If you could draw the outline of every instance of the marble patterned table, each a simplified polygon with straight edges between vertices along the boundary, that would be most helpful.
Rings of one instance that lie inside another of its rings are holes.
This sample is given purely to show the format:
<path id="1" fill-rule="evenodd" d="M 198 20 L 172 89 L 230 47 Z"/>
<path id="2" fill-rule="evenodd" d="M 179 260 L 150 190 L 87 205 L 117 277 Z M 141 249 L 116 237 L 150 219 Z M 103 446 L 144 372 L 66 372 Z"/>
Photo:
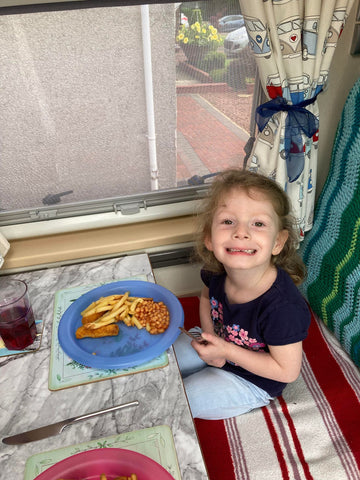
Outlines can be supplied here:
<path id="1" fill-rule="evenodd" d="M 1 438 L 61 420 L 138 399 L 139 406 L 100 416 L 67 427 L 60 435 L 27 444 L 10 446 L 0 443 L 0 479 L 23 479 L 27 460 L 41 454 L 97 440 L 100 446 L 102 439 L 140 431 L 165 425 L 169 427 L 173 437 L 181 480 L 203 480 L 208 479 L 192 418 L 187 403 L 173 348 L 167 350 L 168 364 L 164 367 L 52 391 L 48 386 L 55 293 L 68 288 L 114 281 L 139 275 L 149 281 L 155 281 L 147 254 L 136 255 L 14 274 L 13 277 L 25 280 L 28 284 L 35 317 L 43 321 L 43 335 L 39 350 L 29 353 L 0 357 L 0 426 Z"/>

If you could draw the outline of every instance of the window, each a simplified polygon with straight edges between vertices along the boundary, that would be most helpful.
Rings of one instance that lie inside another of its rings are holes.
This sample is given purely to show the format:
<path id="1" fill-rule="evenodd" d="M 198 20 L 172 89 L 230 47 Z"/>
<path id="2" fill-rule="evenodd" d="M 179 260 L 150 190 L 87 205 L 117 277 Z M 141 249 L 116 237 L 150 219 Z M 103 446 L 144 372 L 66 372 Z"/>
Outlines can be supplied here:
<path id="1" fill-rule="evenodd" d="M 237 1 L 217 2 L 152 3 L 146 6 L 116 1 L 45 2 L 8 0 L 0 10 L 0 223 L 2 229 L 21 224 L 23 234 L 29 235 L 24 225 L 34 225 L 38 222 L 65 219 L 76 219 L 76 228 L 81 228 L 80 218 L 86 218 L 87 229 L 93 215 L 99 227 L 99 215 L 130 221 L 138 221 L 139 216 L 183 214 L 202 193 L 215 173 L 229 166 L 242 166 L 245 154 L 244 147 L 251 132 L 255 62 L 250 52 L 244 23 Z M 220 40 L 217 46 L 194 58 L 179 37 L 179 30 L 198 22 L 216 28 Z"/>

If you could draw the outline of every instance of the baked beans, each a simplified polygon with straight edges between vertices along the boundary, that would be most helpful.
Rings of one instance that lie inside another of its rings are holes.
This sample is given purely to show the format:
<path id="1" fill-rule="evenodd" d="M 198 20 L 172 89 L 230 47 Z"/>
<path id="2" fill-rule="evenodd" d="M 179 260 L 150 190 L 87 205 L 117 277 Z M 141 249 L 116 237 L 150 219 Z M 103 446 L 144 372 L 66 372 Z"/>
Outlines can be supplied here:
<path id="1" fill-rule="evenodd" d="M 167 306 L 162 302 L 155 302 L 151 299 L 145 299 L 140 303 L 138 304 L 135 310 L 135 315 L 138 320 L 143 327 L 145 327 L 150 334 L 159 334 L 164 332 L 168 328 L 169 324 L 170 315 Z"/>

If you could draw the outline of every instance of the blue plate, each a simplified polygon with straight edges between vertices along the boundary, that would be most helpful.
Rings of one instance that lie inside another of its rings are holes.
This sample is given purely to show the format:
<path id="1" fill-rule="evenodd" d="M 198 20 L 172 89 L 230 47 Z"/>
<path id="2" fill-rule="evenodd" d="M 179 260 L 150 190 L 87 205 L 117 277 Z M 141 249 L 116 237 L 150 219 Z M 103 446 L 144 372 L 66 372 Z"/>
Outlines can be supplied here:
<path id="1" fill-rule="evenodd" d="M 70 305 L 61 318 L 58 329 L 58 337 L 60 345 L 66 354 L 72 359 L 83 365 L 94 368 L 107 369 L 111 368 L 122 369 L 135 366 L 149 361 L 161 354 L 174 343 L 180 332 L 179 327 L 183 326 L 184 320 L 184 313 L 181 305 L 176 296 L 164 287 L 149 282 L 135 281 L 121 281 L 107 284 L 96 288 L 83 295 Z M 81 312 L 91 303 L 102 297 L 114 294 L 122 294 L 129 291 L 131 296 L 144 297 L 151 297 L 155 301 L 162 301 L 167 306 L 170 316 L 170 325 L 163 334 L 152 335 L 144 329 L 126 326 L 123 322 L 119 322 L 119 336 L 112 337 L 75 339 L 75 331 L 82 325 L 81 318 Z"/>

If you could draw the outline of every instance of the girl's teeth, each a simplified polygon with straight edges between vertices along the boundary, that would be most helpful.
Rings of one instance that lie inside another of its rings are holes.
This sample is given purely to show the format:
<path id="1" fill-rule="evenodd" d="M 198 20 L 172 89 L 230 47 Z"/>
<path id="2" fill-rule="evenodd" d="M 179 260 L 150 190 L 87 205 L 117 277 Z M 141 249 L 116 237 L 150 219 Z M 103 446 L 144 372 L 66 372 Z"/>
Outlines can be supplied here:
<path id="1" fill-rule="evenodd" d="M 255 250 L 245 249 L 229 249 L 230 252 L 243 252 L 249 254 L 254 254 L 255 252 Z"/>

